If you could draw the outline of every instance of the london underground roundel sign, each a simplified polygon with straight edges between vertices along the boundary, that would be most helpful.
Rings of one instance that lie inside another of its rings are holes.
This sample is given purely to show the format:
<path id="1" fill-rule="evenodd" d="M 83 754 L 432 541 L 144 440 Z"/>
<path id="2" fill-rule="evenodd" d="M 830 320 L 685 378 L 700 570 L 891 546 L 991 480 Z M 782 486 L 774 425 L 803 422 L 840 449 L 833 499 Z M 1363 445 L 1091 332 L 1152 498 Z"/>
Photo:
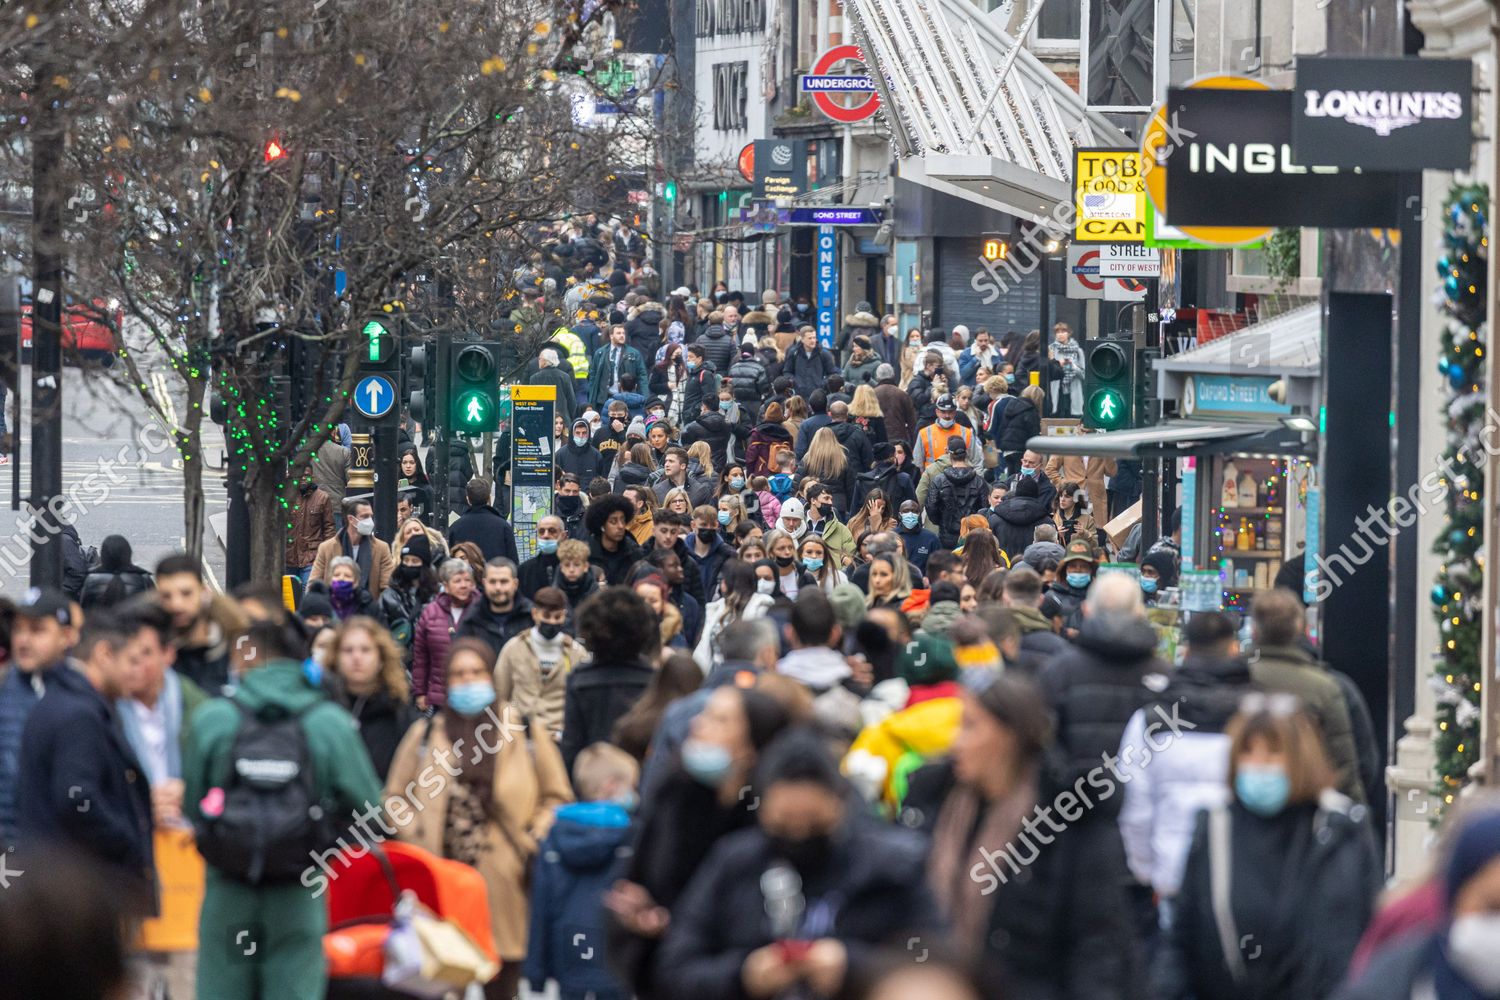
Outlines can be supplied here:
<path id="1" fill-rule="evenodd" d="M 872 78 L 868 75 L 834 74 L 830 72 L 837 65 L 850 62 L 864 64 L 858 47 L 849 43 L 831 47 L 819 57 L 809 73 L 801 78 L 800 89 L 810 94 L 815 105 L 828 117 L 842 123 L 855 123 L 870 118 L 879 107 L 879 98 Z M 856 97 L 866 95 L 861 99 L 847 106 L 835 99 L 835 95 Z"/>

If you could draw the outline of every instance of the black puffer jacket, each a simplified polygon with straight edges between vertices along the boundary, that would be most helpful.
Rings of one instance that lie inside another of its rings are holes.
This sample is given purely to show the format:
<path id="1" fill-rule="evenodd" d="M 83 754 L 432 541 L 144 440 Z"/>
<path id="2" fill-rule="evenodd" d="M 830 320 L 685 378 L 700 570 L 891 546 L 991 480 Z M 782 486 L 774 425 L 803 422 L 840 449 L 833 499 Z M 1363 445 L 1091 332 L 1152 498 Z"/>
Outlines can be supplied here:
<path id="1" fill-rule="evenodd" d="M 980 509 L 989 490 L 975 469 L 969 466 L 947 468 L 934 478 L 926 500 L 926 516 L 937 527 L 941 547 L 951 549 L 959 543 L 961 523 L 964 517 Z"/>
<path id="2" fill-rule="evenodd" d="M 1048 664 L 1041 673 L 1041 686 L 1055 714 L 1058 747 L 1068 766 L 1068 781 L 1083 778 L 1100 765 L 1106 754 L 1118 754 L 1122 734 L 1131 716 L 1154 696 L 1144 679 L 1155 673 L 1167 677 L 1170 668 L 1155 656 L 1157 638 L 1154 628 L 1144 619 L 1101 612 L 1083 621 L 1074 649 Z M 1099 804 L 1098 809 L 1114 817 L 1124 796 L 1115 796 Z"/>
<path id="3" fill-rule="evenodd" d="M 910 478 L 891 462 L 878 463 L 874 468 L 859 474 L 854 508 L 858 509 L 863 505 L 868 494 L 875 489 L 880 489 L 886 497 L 886 506 L 888 511 L 898 511 L 902 503 L 908 500 L 916 500 L 915 487 Z"/>
<path id="4" fill-rule="evenodd" d="M 1019 561 L 1025 550 L 1034 541 L 1034 530 L 1037 525 L 1048 520 L 1049 514 L 1046 506 L 1039 497 L 1022 496 L 1018 491 L 1012 491 L 1005 496 L 996 511 L 999 522 L 996 538 L 1001 548 L 1011 559 L 1013 563 Z"/>
<path id="5" fill-rule="evenodd" d="M 697 340 L 697 345 L 703 349 L 705 358 L 718 372 L 726 372 L 738 355 L 737 344 L 733 336 L 720 325 L 714 323 Z"/>
<path id="6" fill-rule="evenodd" d="M 758 357 L 736 359 L 728 368 L 727 377 L 731 381 L 735 400 L 743 406 L 758 409 L 761 400 L 765 399 L 770 393 L 770 382 L 765 365 Z"/>
<path id="7" fill-rule="evenodd" d="M 1193 731 L 1203 733 L 1222 733 L 1230 718 L 1237 713 L 1240 701 L 1245 694 L 1256 688 L 1252 681 L 1248 662 L 1239 657 L 1225 658 L 1189 654 L 1178 668 L 1172 672 L 1166 689 L 1146 704 L 1148 715 L 1155 706 L 1169 715 L 1175 710 L 1175 716 L 1192 725 Z"/>
<path id="8" fill-rule="evenodd" d="M 502 647 L 511 639 L 532 626 L 531 602 L 518 593 L 509 612 L 496 612 L 490 606 L 488 600 L 483 599 L 472 601 L 469 609 L 458 623 L 453 638 L 477 638 L 491 646 L 497 658 Z"/>
<path id="9" fill-rule="evenodd" d="M 736 453 L 743 454 L 745 441 L 749 438 L 749 431 L 743 425 L 731 424 L 722 413 L 711 411 L 699 415 L 684 428 L 681 437 L 682 446 L 686 448 L 701 440 L 709 444 L 715 470 L 727 467 L 727 455 L 731 438 L 736 439 L 741 443 Z"/>
<path id="10" fill-rule="evenodd" d="M 654 360 L 657 350 L 662 344 L 660 325 L 664 315 L 661 305 L 649 303 L 637 312 L 636 316 L 626 322 L 627 344 L 634 347 L 649 364 Z"/>
<path id="11" fill-rule="evenodd" d="M 1018 397 L 1008 405 L 997 432 L 997 446 L 1002 453 L 1011 453 L 1025 450 L 1027 440 L 1040 434 L 1040 415 L 1035 406 L 1030 400 Z"/>

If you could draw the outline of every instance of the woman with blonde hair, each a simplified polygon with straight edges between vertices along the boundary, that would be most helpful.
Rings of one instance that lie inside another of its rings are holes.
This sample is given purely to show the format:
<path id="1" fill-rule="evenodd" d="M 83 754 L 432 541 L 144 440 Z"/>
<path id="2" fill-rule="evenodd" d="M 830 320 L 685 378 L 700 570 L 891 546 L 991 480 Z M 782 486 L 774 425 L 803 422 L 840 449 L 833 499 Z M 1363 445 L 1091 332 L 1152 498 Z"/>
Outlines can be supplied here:
<path id="1" fill-rule="evenodd" d="M 811 443 L 797 470 L 798 475 L 805 480 L 813 480 L 824 485 L 832 495 L 836 510 L 842 514 L 849 510 L 857 489 L 857 474 L 848 459 L 847 454 L 831 427 L 822 427 L 814 435 Z"/>
<path id="2" fill-rule="evenodd" d="M 432 554 L 431 565 L 439 565 L 447 555 L 446 542 L 442 534 L 428 527 L 417 516 L 410 516 L 399 525 L 395 539 L 390 545 L 395 563 L 400 564 L 402 546 L 416 534 L 426 534 Z"/>
<path id="3" fill-rule="evenodd" d="M 850 421 L 863 429 L 870 442 L 873 451 L 878 451 L 881 445 L 887 444 L 888 437 L 885 417 L 874 388 L 866 383 L 855 387 L 849 409 Z"/>
<path id="4" fill-rule="evenodd" d="M 735 541 L 735 530 L 746 518 L 745 508 L 740 496 L 733 494 L 724 494 L 719 497 L 717 503 L 717 520 L 720 527 L 720 532 L 727 544 L 733 545 Z"/>
<path id="5" fill-rule="evenodd" d="M 693 443 L 687 450 L 689 458 L 690 473 L 694 464 L 698 465 L 698 471 L 691 473 L 708 479 L 713 479 L 716 475 L 711 447 L 705 439 Z"/>
<path id="6" fill-rule="evenodd" d="M 867 608 L 891 608 L 899 610 L 912 592 L 913 588 L 906 559 L 886 554 L 877 554 L 870 560 L 868 577 Z"/>
<path id="7" fill-rule="evenodd" d="M 673 487 L 665 496 L 661 504 L 661 509 L 675 513 L 691 516 L 692 512 L 691 497 L 686 487 Z"/>
<path id="8" fill-rule="evenodd" d="M 799 561 L 803 570 L 814 578 L 819 589 L 828 594 L 840 584 L 847 582 L 848 578 L 842 570 L 838 568 L 837 563 L 826 542 L 821 536 L 809 533 L 802 538 L 797 551 Z"/>
<path id="9" fill-rule="evenodd" d="M 421 715 L 410 702 L 410 688 L 401 652 L 389 631 L 373 618 L 358 615 L 343 622 L 334 636 L 332 658 L 323 683 L 331 698 L 350 712 L 377 775 L 384 780 L 396 751 L 407 730 Z"/>

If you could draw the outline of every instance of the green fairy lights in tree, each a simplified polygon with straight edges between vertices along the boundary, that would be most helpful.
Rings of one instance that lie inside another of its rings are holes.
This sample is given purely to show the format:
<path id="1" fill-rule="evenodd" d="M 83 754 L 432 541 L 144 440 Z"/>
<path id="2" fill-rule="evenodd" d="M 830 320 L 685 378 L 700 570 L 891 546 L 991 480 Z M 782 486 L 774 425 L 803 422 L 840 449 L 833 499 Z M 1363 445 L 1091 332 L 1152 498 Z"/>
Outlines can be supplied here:
<path id="1" fill-rule="evenodd" d="M 1442 254 L 1437 263 L 1440 280 L 1439 305 L 1446 318 L 1438 367 L 1447 384 L 1447 440 L 1444 453 L 1445 526 L 1433 548 L 1444 559 L 1431 595 L 1440 630 L 1440 646 L 1430 683 L 1436 695 L 1435 741 L 1438 781 L 1435 793 L 1450 804 L 1477 757 L 1480 729 L 1483 542 L 1483 445 L 1481 435 L 1485 420 L 1486 277 L 1488 189 L 1482 185 L 1455 185 L 1446 202 Z"/>

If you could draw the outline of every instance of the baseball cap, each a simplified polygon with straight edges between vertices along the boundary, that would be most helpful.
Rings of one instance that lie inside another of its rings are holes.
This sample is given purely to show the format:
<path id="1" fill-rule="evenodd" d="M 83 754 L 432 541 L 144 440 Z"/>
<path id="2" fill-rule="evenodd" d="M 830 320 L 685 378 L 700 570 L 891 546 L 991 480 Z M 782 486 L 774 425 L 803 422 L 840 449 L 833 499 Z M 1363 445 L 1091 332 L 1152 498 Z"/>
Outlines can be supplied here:
<path id="1" fill-rule="evenodd" d="M 1084 561 L 1092 565 L 1095 561 L 1095 552 L 1093 546 L 1085 539 L 1076 539 L 1069 543 L 1065 550 L 1064 557 L 1061 562 L 1065 564 L 1072 561 Z"/>
<path id="2" fill-rule="evenodd" d="M 935 408 L 941 410 L 955 410 L 956 406 L 953 395 L 946 393 L 938 397 L 935 403 Z"/>
<path id="3" fill-rule="evenodd" d="M 68 626 L 73 624 L 72 605 L 67 596 L 58 589 L 50 587 L 32 587 L 27 590 L 15 607 L 15 614 L 32 619 L 52 618 L 61 625 Z"/>
<path id="4" fill-rule="evenodd" d="M 678 288 L 673 290 L 670 295 L 684 298 L 685 299 L 691 297 L 691 291 L 685 286 L 679 286 Z"/>

